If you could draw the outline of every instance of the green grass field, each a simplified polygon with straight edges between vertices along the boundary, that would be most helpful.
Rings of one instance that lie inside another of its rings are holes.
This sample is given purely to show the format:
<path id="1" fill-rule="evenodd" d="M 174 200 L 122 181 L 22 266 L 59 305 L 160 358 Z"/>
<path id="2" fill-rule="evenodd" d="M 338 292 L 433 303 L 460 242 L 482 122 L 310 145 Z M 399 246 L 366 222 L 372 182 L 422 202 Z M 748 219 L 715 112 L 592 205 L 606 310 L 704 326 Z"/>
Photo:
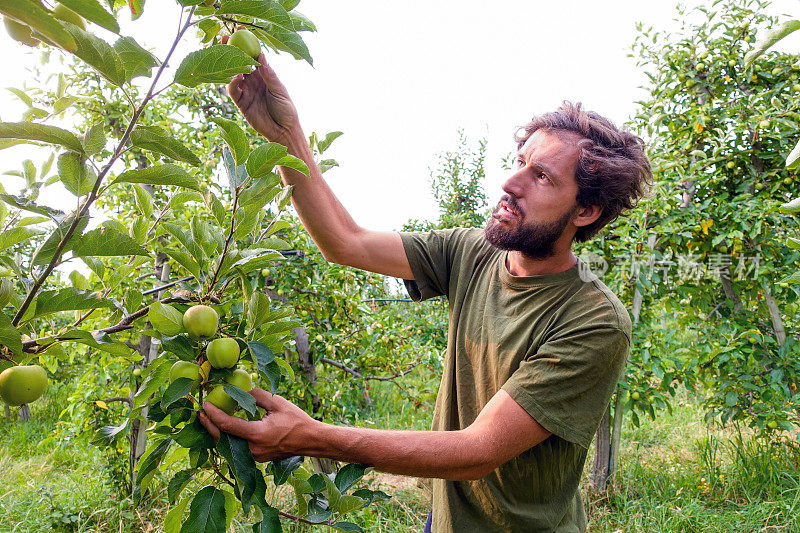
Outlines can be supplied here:
<path id="1" fill-rule="evenodd" d="M 642 531 L 711 532 L 800 531 L 800 452 L 791 439 L 769 443 L 753 441 L 747 432 L 733 428 L 707 428 L 696 402 L 686 395 L 676 403 L 675 411 L 636 427 L 626 424 L 619 472 L 611 489 L 601 494 L 584 494 L 590 513 L 590 532 Z M 42 400 L 32 406 L 33 418 L 26 423 L 0 421 L 0 532 L 135 532 L 160 531 L 162 518 L 167 509 L 164 483 L 155 484 L 155 490 L 139 508 L 115 493 L 108 481 L 105 458 L 99 450 L 77 438 L 58 440 L 51 438 L 67 389 L 53 387 Z M 372 473 L 367 482 L 373 488 L 379 488 L 393 495 L 391 499 L 355 513 L 349 518 L 371 532 L 396 532 L 421 531 L 429 508 L 424 495 L 413 479 Z M 391 385 L 379 384 L 372 387 L 373 408 L 357 412 L 358 424 L 369 427 L 423 429 L 429 424 L 432 407 L 428 402 L 412 408 Z M 273 501 L 291 513 L 293 499 L 281 489 L 272 494 Z M 233 520 L 232 529 L 237 532 L 251 531 L 246 520 Z M 311 531 L 306 526 L 284 523 L 284 531 Z"/>

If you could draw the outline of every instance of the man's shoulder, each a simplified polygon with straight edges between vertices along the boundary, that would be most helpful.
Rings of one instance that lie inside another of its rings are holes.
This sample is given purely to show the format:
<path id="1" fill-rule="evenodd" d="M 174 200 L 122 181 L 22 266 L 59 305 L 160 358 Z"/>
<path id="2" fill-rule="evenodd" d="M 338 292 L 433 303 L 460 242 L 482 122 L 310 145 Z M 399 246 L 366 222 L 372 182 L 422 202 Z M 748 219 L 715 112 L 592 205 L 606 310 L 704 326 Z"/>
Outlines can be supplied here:
<path id="1" fill-rule="evenodd" d="M 570 302 L 573 312 L 578 313 L 587 321 L 600 327 L 610 327 L 619 330 L 625 334 L 630 342 L 632 331 L 632 322 L 628 310 L 615 293 L 593 273 L 589 272 L 583 263 L 579 263 L 579 273 L 582 283 Z"/>

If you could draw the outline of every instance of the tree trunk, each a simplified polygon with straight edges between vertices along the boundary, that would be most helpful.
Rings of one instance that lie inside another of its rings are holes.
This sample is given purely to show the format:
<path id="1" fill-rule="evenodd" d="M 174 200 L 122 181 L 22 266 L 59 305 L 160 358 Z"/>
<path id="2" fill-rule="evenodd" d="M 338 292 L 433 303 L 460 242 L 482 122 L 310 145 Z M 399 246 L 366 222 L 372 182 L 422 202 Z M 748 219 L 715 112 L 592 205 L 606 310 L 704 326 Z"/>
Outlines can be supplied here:
<path id="1" fill-rule="evenodd" d="M 786 335 L 782 319 L 780 314 L 780 310 L 775 299 L 767 288 L 763 289 L 765 300 L 767 304 L 778 344 L 781 346 L 786 342 Z"/>
<path id="2" fill-rule="evenodd" d="M 724 292 L 727 298 L 733 302 L 735 312 L 739 313 L 744 311 L 744 307 L 742 302 L 735 290 L 730 276 L 730 266 L 726 264 L 720 268 L 720 277 Z"/>
<path id="3" fill-rule="evenodd" d="M 589 483 L 592 490 L 597 491 L 602 491 L 606 489 L 609 473 L 610 445 L 611 437 L 610 414 L 610 403 L 603 416 L 596 436 L 595 449 L 592 472 Z"/>
<path id="4" fill-rule="evenodd" d="M 307 333 L 303 327 L 297 327 L 292 330 L 295 340 L 295 347 L 297 352 L 299 365 L 303 374 L 312 385 L 316 382 L 317 378 L 316 368 L 310 353 L 310 345 Z M 311 392 L 312 415 L 317 413 L 321 406 L 321 401 L 316 392 Z"/>
<path id="5" fill-rule="evenodd" d="M 30 418 L 30 410 L 28 404 L 24 404 L 20 406 L 19 412 L 20 420 L 24 422 L 28 421 Z"/>
<path id="6" fill-rule="evenodd" d="M 141 415 L 132 421 L 129 439 L 130 447 L 129 456 L 130 490 L 132 495 L 136 489 L 134 481 L 135 477 L 135 469 L 139 459 L 146 451 L 147 441 L 147 423 L 148 409 L 145 405 L 141 411 Z M 137 345 L 137 350 L 143 358 L 140 362 L 141 369 L 146 368 L 153 359 L 157 356 L 159 344 L 150 337 L 142 334 Z M 159 275 L 159 279 L 163 284 L 169 280 L 171 268 L 167 260 L 166 254 L 159 253 L 156 258 L 155 270 Z M 130 394 L 131 401 L 129 405 L 133 406 L 133 398 L 139 387 L 138 381 Z M 153 295 L 156 300 L 161 297 L 162 290 Z M 145 329 L 150 329 L 151 325 L 148 320 L 145 325 Z"/>
<path id="7" fill-rule="evenodd" d="M 612 428 L 612 409 L 610 403 L 602 419 L 596 435 L 595 451 L 591 481 L 593 489 L 599 491 L 605 490 L 608 482 L 614 475 L 618 462 L 621 443 L 622 425 L 624 418 L 624 409 L 623 398 L 618 387 L 615 396 L 613 411 L 613 432 Z M 634 291 L 631 314 L 634 328 L 639 320 L 644 297 L 637 287 Z M 654 249 L 657 239 L 657 233 L 651 233 L 648 237 L 647 245 L 650 252 Z M 655 263 L 652 254 L 648 261 L 649 269 Z"/>

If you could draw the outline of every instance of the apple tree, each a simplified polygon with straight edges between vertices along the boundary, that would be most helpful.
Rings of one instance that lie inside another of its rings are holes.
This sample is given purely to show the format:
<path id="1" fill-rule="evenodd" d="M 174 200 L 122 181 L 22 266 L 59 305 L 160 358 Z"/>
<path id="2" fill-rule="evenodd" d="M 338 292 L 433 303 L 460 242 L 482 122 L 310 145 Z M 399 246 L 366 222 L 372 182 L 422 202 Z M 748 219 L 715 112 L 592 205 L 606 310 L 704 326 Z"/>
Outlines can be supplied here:
<path id="1" fill-rule="evenodd" d="M 295 10 L 297 1 L 221 1 L 179 0 L 179 26 L 171 46 L 161 57 L 143 48 L 132 35 L 121 35 L 117 16 L 128 10 L 135 22 L 144 10 L 144 1 L 110 2 L 107 7 L 94 0 L 64 0 L 53 10 L 37 0 L 0 2 L 0 13 L 22 45 L 43 47 L 45 59 L 60 55 L 92 69 L 98 85 L 94 96 L 111 115 L 107 120 L 55 125 L 62 113 L 84 95 L 63 93 L 62 75 L 53 101 L 32 107 L 21 122 L 0 122 L 1 147 L 28 142 L 58 153 L 39 168 L 27 161 L 20 175 L 26 183 L 18 192 L 1 192 L 3 236 L 0 248 L 3 311 L 0 315 L 0 354 L 5 366 L 17 366 L 49 357 L 62 358 L 63 346 L 82 346 L 81 357 L 102 357 L 112 365 L 132 367 L 128 415 L 120 424 L 103 428 L 104 437 L 113 440 L 134 429 L 148 427 L 147 449 L 135 465 L 135 490 L 140 498 L 157 476 L 169 476 L 168 495 L 174 506 L 166 517 L 166 531 L 225 531 L 237 512 L 252 516 L 254 531 L 280 531 L 282 516 L 352 532 L 361 528 L 341 518 L 385 494 L 353 487 L 367 469 L 361 465 L 347 465 L 331 476 L 306 471 L 300 456 L 257 466 L 245 441 L 224 433 L 216 444 L 196 420 L 196 411 L 206 398 L 252 419 L 262 414 L 247 392 L 253 379 L 273 391 L 281 390 L 294 372 L 282 354 L 298 324 L 291 310 L 259 288 L 257 272 L 280 263 L 291 246 L 277 235 L 282 226 L 277 224 L 292 192 L 276 176 L 277 165 L 308 172 L 303 162 L 289 155 L 284 146 L 260 140 L 254 143 L 237 121 L 217 116 L 208 136 L 224 146 L 221 156 L 202 158 L 149 111 L 174 87 L 210 89 L 255 66 L 253 47 L 219 44 L 241 26 L 247 27 L 262 46 L 312 62 L 300 32 L 315 30 L 312 22 Z M 266 498 L 267 480 L 278 486 L 289 483 L 298 498 L 294 514 L 271 507 Z M 190 31 L 201 30 L 200 48 L 184 57 L 168 80 L 165 67 L 173 61 L 178 42 L 189 38 Z M 49 206 L 38 200 L 41 190 L 56 184 L 72 196 L 71 207 Z M 142 280 L 155 275 L 161 284 L 143 291 Z M 57 274 L 80 262 L 84 265 L 66 279 Z M 214 191 L 212 177 L 223 174 L 223 186 Z M 185 121 L 180 128 L 199 130 L 196 123 Z M 169 116 L 170 127 L 180 116 Z M 224 341 L 222 353 L 215 343 Z"/>

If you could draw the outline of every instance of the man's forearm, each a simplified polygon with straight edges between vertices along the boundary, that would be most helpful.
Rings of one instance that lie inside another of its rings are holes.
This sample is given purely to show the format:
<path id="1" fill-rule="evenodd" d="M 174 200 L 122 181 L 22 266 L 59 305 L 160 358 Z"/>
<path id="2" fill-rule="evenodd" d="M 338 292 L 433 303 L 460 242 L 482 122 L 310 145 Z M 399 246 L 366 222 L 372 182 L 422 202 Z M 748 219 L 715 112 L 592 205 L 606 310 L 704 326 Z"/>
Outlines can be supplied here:
<path id="1" fill-rule="evenodd" d="M 410 476 L 439 478 L 455 480 L 479 479 L 486 476 L 496 465 L 490 464 L 488 451 L 482 450 L 480 441 L 469 429 L 458 431 L 397 431 L 335 426 L 318 422 L 310 433 L 301 452 L 304 455 L 330 458 L 345 462 L 356 462 L 373 466 L 380 471 Z"/>
<path id="2" fill-rule="evenodd" d="M 279 167 L 284 184 L 293 186 L 292 202 L 304 226 L 327 259 L 335 261 L 337 256 L 347 249 L 349 237 L 355 235 L 360 229 L 325 181 L 319 168 L 314 161 L 312 152 L 301 130 L 286 143 L 289 153 L 301 159 L 308 165 L 310 172 L 308 177 L 293 169 L 286 167 Z"/>

